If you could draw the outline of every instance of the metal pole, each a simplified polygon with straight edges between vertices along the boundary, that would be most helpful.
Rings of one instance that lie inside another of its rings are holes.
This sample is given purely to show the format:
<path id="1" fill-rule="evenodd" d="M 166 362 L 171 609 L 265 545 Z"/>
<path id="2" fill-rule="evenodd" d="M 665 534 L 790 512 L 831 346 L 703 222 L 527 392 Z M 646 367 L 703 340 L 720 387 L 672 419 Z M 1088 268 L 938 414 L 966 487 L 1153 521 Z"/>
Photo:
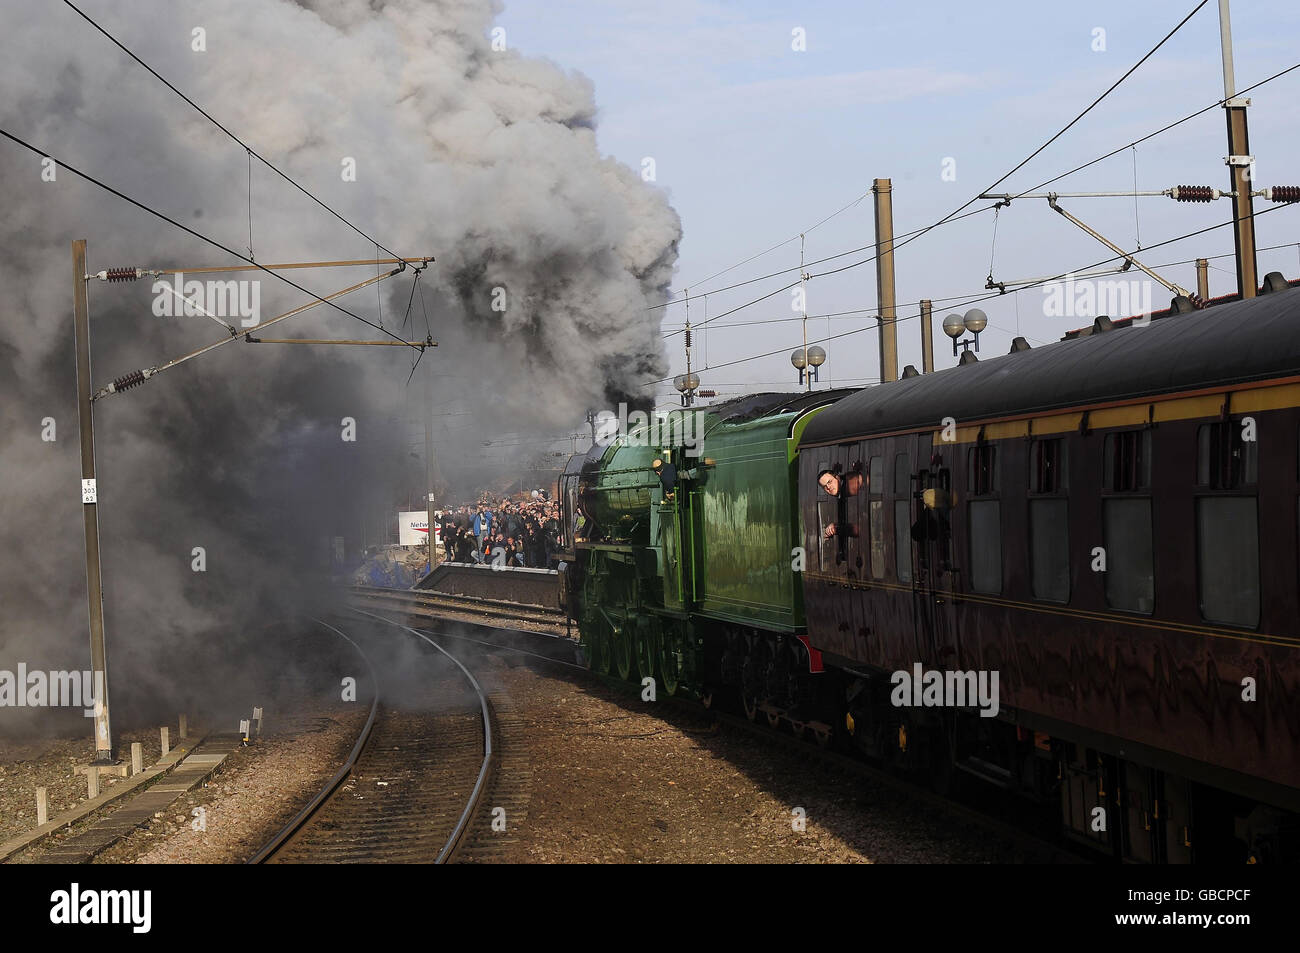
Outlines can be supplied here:
<path id="1" fill-rule="evenodd" d="M 428 560 L 430 572 L 433 568 L 434 556 L 434 453 L 432 443 L 432 367 L 426 369 L 424 394 L 426 481 L 427 490 L 426 497 Z"/>
<path id="2" fill-rule="evenodd" d="M 694 388 L 689 386 L 692 370 L 691 354 L 692 338 L 689 320 L 689 304 L 688 306 L 684 336 L 685 346 L 687 387 L 683 393 L 683 404 L 688 407 L 693 405 L 694 397 Z"/>
<path id="3" fill-rule="evenodd" d="M 811 388 L 811 377 L 812 369 L 808 361 L 807 322 L 806 297 L 806 286 L 809 275 L 804 271 L 805 257 L 805 236 L 801 232 L 800 297 L 803 349 L 802 353 L 804 366 L 801 372 L 805 386 L 805 392 L 809 392 Z"/>
<path id="4" fill-rule="evenodd" d="M 1196 260 L 1197 288 L 1197 292 L 1202 300 L 1209 300 L 1208 272 L 1208 259 L 1201 258 Z"/>
<path id="5" fill-rule="evenodd" d="M 1224 100 L 1231 99 L 1235 94 L 1235 81 L 1232 48 L 1229 0 L 1219 0 L 1219 13 L 1222 56 L 1222 65 L 1224 84 Z"/>
<path id="6" fill-rule="evenodd" d="M 892 382 L 898 380 L 897 361 L 895 280 L 893 256 L 892 201 L 892 186 L 890 178 L 874 179 L 872 190 L 875 200 L 876 253 L 880 332 L 879 337 L 881 382 Z"/>
<path id="7" fill-rule="evenodd" d="M 112 764 L 114 756 L 109 713 L 108 684 L 97 508 L 97 488 L 94 449 L 92 389 L 86 268 L 86 240 L 75 240 L 72 244 L 74 275 L 74 312 L 77 395 L 82 476 L 83 516 L 86 548 L 87 589 L 92 669 L 96 695 L 94 709 L 95 764 Z"/>
<path id="8" fill-rule="evenodd" d="M 921 328 L 921 337 L 923 373 L 931 373 L 933 369 L 932 304 L 931 299 L 921 299 L 920 304 Z"/>
<path id="9" fill-rule="evenodd" d="M 1229 0 L 1219 0 L 1219 12 L 1224 82 L 1224 92 L 1228 139 L 1228 161 L 1232 191 L 1236 194 L 1232 197 L 1234 237 L 1239 295 L 1244 299 L 1256 296 L 1258 284 L 1255 233 L 1253 219 L 1253 199 L 1250 193 L 1251 169 L 1246 109 L 1250 99 L 1236 97 L 1234 70 L 1233 65 Z"/>

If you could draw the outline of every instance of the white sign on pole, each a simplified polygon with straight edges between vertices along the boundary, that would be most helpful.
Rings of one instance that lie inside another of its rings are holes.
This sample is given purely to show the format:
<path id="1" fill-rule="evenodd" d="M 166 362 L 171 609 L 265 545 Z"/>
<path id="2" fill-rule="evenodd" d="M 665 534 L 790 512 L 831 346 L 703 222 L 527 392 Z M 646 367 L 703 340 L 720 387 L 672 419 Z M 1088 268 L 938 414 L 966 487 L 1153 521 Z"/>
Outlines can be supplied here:
<path id="1" fill-rule="evenodd" d="M 429 528 L 427 511 L 402 511 L 398 513 L 399 525 L 399 545 L 406 546 L 422 546 L 427 545 Z M 435 547 L 441 544 L 439 528 L 434 526 L 434 541 Z"/>

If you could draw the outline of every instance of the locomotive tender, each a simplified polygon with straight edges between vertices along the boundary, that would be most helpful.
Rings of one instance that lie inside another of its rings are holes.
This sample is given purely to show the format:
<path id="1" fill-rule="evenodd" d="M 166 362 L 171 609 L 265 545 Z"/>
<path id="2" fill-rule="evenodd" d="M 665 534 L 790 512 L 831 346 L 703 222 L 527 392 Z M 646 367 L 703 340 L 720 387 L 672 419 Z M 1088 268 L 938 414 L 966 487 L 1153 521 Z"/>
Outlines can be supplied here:
<path id="1" fill-rule="evenodd" d="M 1300 292 L 1271 279 L 1260 297 L 1188 312 L 1178 304 L 1142 323 L 1102 319 L 1073 338 L 1032 350 L 1019 339 L 1009 355 L 857 391 L 761 394 L 669 415 L 694 415 L 695 453 L 638 428 L 571 460 L 562 481 L 566 533 L 565 600 L 594 669 L 626 679 L 654 678 L 658 691 L 737 699 L 747 715 L 845 746 L 944 788 L 973 775 L 1016 794 L 1058 804 L 1064 833 L 1119 860 L 1143 862 L 1295 860 L 1300 839 Z"/>

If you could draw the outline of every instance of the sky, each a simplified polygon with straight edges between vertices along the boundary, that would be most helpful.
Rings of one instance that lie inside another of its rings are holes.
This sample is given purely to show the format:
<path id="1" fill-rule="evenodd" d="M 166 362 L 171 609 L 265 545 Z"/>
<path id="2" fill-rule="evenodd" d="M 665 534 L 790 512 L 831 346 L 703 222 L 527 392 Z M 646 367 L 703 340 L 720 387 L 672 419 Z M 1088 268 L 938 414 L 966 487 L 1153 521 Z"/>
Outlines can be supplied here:
<path id="1" fill-rule="evenodd" d="M 933 223 L 980 193 L 1040 146 L 1138 61 L 1196 5 L 1194 0 L 935 2 L 904 4 L 585 0 L 508 0 L 498 20 L 511 46 L 587 75 L 596 89 L 598 147 L 646 175 L 645 159 L 682 220 L 684 234 L 672 292 L 679 299 L 689 288 L 691 324 L 745 305 L 797 279 L 802 244 L 808 262 L 874 244 L 871 180 L 892 179 L 895 234 Z M 1023 199 L 998 212 L 996 245 L 991 211 L 942 227 L 897 251 L 900 366 L 920 363 L 918 300 L 980 294 L 990 270 L 997 281 L 1049 276 L 1090 266 L 1112 254 L 1038 200 Z M 1217 3 L 1211 0 L 1152 57 L 1073 128 L 995 191 L 1020 191 L 1111 151 L 1223 97 Z M 789 291 L 782 291 L 696 332 L 693 365 L 705 386 L 726 395 L 798 384 L 788 353 L 802 342 L 799 313 Z M 1133 190 L 1162 190 L 1181 183 L 1227 187 L 1225 124 L 1221 107 L 1051 186 L 1060 192 Z M 879 376 L 874 262 L 807 282 L 806 305 L 809 321 L 809 341 L 832 337 L 818 386 L 873 383 Z M 1228 200 L 1197 206 L 1149 196 L 1078 199 L 1060 204 L 1130 252 L 1230 219 Z M 1295 63 L 1300 4 L 1238 0 L 1233 5 L 1234 60 L 1238 90 Z M 1251 92 L 1250 137 L 1258 185 L 1297 183 L 1299 70 Z M 1091 321 L 1091 316 L 1049 314 L 1042 288 L 979 303 L 990 319 L 980 343 L 983 359 L 1005 353 L 1016 333 L 1037 346 Z M 1152 266 L 1232 252 L 1230 226 L 1136 256 Z M 1282 208 L 1256 222 L 1259 247 L 1296 241 L 1295 210 Z M 1259 254 L 1259 272 L 1300 276 L 1300 245 Z M 1236 290 L 1233 260 L 1211 261 L 1211 294 Z M 948 309 L 935 301 L 936 368 L 955 362 L 939 326 Z M 1185 287 L 1196 288 L 1193 264 L 1155 270 Z M 673 375 L 686 368 L 681 334 L 667 338 Z M 664 333 L 680 329 L 688 310 L 681 304 L 663 309 Z M 813 274 L 870 258 L 869 249 L 806 269 Z M 676 399 L 670 383 L 647 384 L 664 407 Z M 780 271 L 786 273 L 729 291 L 706 292 Z M 1151 283 L 1153 307 L 1167 306 L 1169 292 Z M 1256 198 L 1256 213 L 1275 206 Z"/>

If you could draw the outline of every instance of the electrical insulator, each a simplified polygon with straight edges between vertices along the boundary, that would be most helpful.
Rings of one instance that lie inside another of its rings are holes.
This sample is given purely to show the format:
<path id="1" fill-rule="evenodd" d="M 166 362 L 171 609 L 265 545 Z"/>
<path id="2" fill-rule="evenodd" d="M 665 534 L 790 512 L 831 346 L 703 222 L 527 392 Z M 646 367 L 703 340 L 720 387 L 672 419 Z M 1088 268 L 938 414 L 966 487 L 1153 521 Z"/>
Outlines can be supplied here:
<path id="1" fill-rule="evenodd" d="M 1264 189 L 1265 198 L 1271 201 L 1281 203 L 1291 203 L 1300 202 L 1300 187 L 1296 186 L 1275 186 Z"/>
<path id="2" fill-rule="evenodd" d="M 685 330 L 685 346 L 689 349 L 692 345 L 691 329 L 688 326 Z"/>
<path id="3" fill-rule="evenodd" d="M 142 277 L 140 270 L 133 267 L 110 268 L 104 273 L 106 281 L 111 282 L 133 281 Z"/>
<path id="4" fill-rule="evenodd" d="M 113 388 L 115 392 L 120 392 L 142 384 L 146 379 L 144 372 L 140 370 L 136 370 L 113 381 Z"/>
<path id="5" fill-rule="evenodd" d="M 1221 194 L 1217 189 L 1207 186 L 1181 185 L 1173 188 L 1170 192 L 1170 197 L 1176 201 L 1206 203 L 1219 198 Z"/>
<path id="6" fill-rule="evenodd" d="M 698 396 L 702 398 L 712 398 L 717 396 L 717 392 L 714 390 L 699 390 L 697 393 Z"/>

